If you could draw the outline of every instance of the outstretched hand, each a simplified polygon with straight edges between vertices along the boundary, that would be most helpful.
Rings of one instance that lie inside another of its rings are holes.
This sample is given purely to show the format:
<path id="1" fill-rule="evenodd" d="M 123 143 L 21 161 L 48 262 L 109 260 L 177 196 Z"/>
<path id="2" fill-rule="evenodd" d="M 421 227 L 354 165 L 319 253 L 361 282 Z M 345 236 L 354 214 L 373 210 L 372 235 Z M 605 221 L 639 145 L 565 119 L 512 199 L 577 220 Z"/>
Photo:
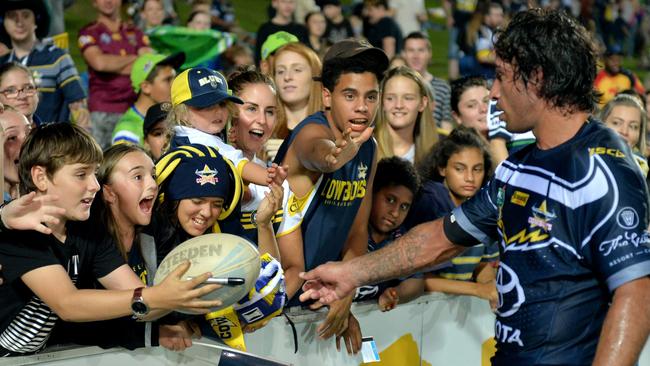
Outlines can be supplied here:
<path id="1" fill-rule="evenodd" d="M 159 300 L 159 304 L 158 308 L 170 310 L 176 310 L 180 309 L 197 314 L 205 314 L 210 312 L 212 307 L 217 307 L 222 305 L 221 300 L 202 300 L 200 297 L 209 293 L 221 287 L 220 285 L 208 284 L 198 287 L 210 277 L 211 273 L 206 272 L 189 280 L 184 280 L 185 274 L 190 267 L 191 263 L 186 261 L 174 269 L 160 284 L 147 289 L 155 292 L 154 296 Z M 143 295 L 146 300 L 148 295 Z"/>
<path id="2" fill-rule="evenodd" d="M 283 165 L 281 166 L 275 163 L 273 163 L 267 170 L 268 175 L 267 178 L 267 184 L 269 185 L 274 184 L 281 187 L 288 175 L 288 165 Z"/>
<path id="3" fill-rule="evenodd" d="M 399 301 L 399 297 L 397 291 L 393 286 L 389 288 L 385 289 L 378 299 L 378 305 L 379 309 L 383 312 L 392 310 L 396 307 Z"/>
<path id="4" fill-rule="evenodd" d="M 256 221 L 256 225 L 265 224 L 270 224 L 277 211 L 282 207 L 283 197 L 283 187 L 272 183 L 270 185 L 270 191 L 265 192 L 265 197 L 260 203 L 257 210 Z"/>
<path id="5" fill-rule="evenodd" d="M 309 300 L 317 300 L 324 304 L 328 305 L 349 295 L 354 291 L 357 285 L 347 271 L 346 262 L 329 262 L 319 266 L 308 272 L 299 274 L 300 278 L 306 281 L 302 288 L 304 292 L 299 298 L 303 303 Z"/>
<path id="6" fill-rule="evenodd" d="M 59 223 L 59 217 L 65 214 L 65 209 L 56 206 L 56 202 L 58 201 L 58 197 L 54 195 L 48 195 L 36 196 L 36 192 L 31 192 L 8 203 L 2 210 L 0 218 L 4 224 L 8 229 L 21 230 L 34 230 L 46 234 L 51 234 L 52 230 L 46 225 L 55 225 Z"/>
<path id="7" fill-rule="evenodd" d="M 375 127 L 368 127 L 358 136 L 352 138 L 352 133 L 350 128 L 347 128 L 340 137 L 336 139 L 335 144 L 325 158 L 329 168 L 335 170 L 347 163 L 355 157 L 362 144 L 369 140 L 372 136 Z"/>

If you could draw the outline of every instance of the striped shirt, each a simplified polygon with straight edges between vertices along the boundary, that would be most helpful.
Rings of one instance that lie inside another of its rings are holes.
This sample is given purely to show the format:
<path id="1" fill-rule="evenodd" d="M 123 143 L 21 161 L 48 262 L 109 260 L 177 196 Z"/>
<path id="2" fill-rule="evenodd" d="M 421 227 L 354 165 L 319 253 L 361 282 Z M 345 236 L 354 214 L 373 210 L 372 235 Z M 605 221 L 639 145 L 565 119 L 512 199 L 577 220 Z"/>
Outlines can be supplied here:
<path id="1" fill-rule="evenodd" d="M 67 52 L 51 44 L 37 43 L 29 54 L 21 58 L 16 58 L 14 51 L 0 58 L 0 64 L 13 61 L 28 67 L 31 71 L 39 91 L 39 101 L 36 113 L 44 122 L 69 122 L 70 116 L 69 104 L 86 98 L 86 93 L 83 88 L 78 72 L 72 59 Z"/>

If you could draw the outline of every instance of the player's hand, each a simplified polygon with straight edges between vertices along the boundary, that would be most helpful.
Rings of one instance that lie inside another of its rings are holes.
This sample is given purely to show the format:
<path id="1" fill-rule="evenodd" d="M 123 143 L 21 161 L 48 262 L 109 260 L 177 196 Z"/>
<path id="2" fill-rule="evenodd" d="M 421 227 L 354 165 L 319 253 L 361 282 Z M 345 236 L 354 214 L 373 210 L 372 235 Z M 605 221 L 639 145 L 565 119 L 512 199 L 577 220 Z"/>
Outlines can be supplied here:
<path id="1" fill-rule="evenodd" d="M 256 225 L 270 224 L 273 218 L 282 205 L 283 199 L 283 195 L 284 191 L 282 186 L 279 186 L 273 183 L 269 185 L 271 191 L 265 192 L 265 197 L 260 203 L 257 210 L 256 221 Z"/>
<path id="2" fill-rule="evenodd" d="M 192 338 L 201 338 L 201 332 L 197 325 L 190 321 L 182 321 L 174 325 L 159 325 L 159 345 L 173 351 L 182 351 L 192 346 Z"/>
<path id="3" fill-rule="evenodd" d="M 399 297 L 397 292 L 395 288 L 390 287 L 383 292 L 378 299 L 378 306 L 380 311 L 384 312 L 389 311 L 395 308 L 399 301 Z"/>
<path id="4" fill-rule="evenodd" d="M 362 343 L 362 336 L 361 329 L 359 323 L 352 313 L 349 313 L 348 326 L 341 336 L 336 336 L 336 345 L 337 351 L 340 351 L 340 339 L 343 338 L 344 342 L 348 355 L 356 354 L 360 351 Z"/>
<path id="5" fill-rule="evenodd" d="M 334 145 L 326 156 L 325 158 L 329 168 L 335 170 L 339 168 L 354 158 L 362 144 L 372 137 L 374 127 L 368 127 L 358 136 L 352 137 L 350 128 L 348 128 L 343 132 L 341 137 L 336 140 Z"/>
<path id="6" fill-rule="evenodd" d="M 354 281 L 347 268 L 346 262 L 329 262 L 319 266 L 308 272 L 299 273 L 300 278 L 306 281 L 302 287 L 304 293 L 299 296 L 300 302 L 305 302 L 309 300 L 318 300 L 324 304 L 329 304 L 346 296 L 352 294 L 357 285 Z"/>
<path id="7" fill-rule="evenodd" d="M 51 234 L 52 230 L 47 225 L 55 225 L 59 223 L 59 217 L 65 215 L 65 209 L 56 206 L 56 202 L 58 201 L 58 197 L 54 195 L 43 195 L 37 197 L 35 192 L 31 192 L 8 203 L 2 210 L 0 219 L 8 229 L 23 230 L 34 230 L 46 234 Z"/>
<path id="8" fill-rule="evenodd" d="M 287 177 L 288 173 L 288 165 L 281 166 L 275 163 L 270 166 L 272 167 L 267 168 L 267 184 L 274 184 L 281 187 Z"/>
<path id="9" fill-rule="evenodd" d="M 352 301 L 352 295 L 345 298 L 334 302 L 329 305 L 328 313 L 325 320 L 317 327 L 316 331 L 319 337 L 323 339 L 327 339 L 334 335 L 341 336 L 348 326 L 348 320 L 350 313 L 350 308 Z"/>
<path id="10" fill-rule="evenodd" d="M 187 261 L 182 263 L 171 272 L 167 276 L 160 284 L 145 289 L 144 298 L 153 308 L 172 310 L 180 309 L 199 314 L 210 313 L 210 308 L 221 306 L 222 302 L 219 300 L 203 300 L 199 298 L 221 287 L 220 285 L 212 284 L 205 284 L 201 287 L 197 287 L 211 277 L 211 273 L 207 272 L 194 278 L 189 280 L 185 280 L 185 274 L 190 267 L 191 263 Z M 154 300 L 150 302 L 150 298 Z"/>

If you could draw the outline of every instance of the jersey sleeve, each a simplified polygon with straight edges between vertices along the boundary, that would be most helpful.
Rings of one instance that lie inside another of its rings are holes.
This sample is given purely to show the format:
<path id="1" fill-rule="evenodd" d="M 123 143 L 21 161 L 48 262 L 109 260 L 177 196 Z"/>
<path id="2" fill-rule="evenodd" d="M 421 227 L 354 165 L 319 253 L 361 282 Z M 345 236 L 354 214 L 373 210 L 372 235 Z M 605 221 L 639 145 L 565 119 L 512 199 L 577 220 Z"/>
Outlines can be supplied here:
<path id="1" fill-rule="evenodd" d="M 99 46 L 97 36 L 91 31 L 92 27 L 84 27 L 79 31 L 78 44 L 81 54 L 89 47 L 94 46 Z"/>
<path id="2" fill-rule="evenodd" d="M 34 235 L 28 232 L 10 231 L 2 233 L 2 239 L 0 239 L 0 262 L 5 283 L 11 283 L 15 281 L 25 274 L 35 269 L 51 265 L 61 264 L 50 247 L 47 238 L 43 235 Z"/>
<path id="3" fill-rule="evenodd" d="M 630 157 L 615 157 L 599 155 L 597 157 L 610 184 L 607 200 L 600 200 L 596 207 L 590 206 L 585 214 L 585 222 L 582 226 L 585 231 L 580 246 L 580 252 L 586 263 L 601 279 L 605 281 L 610 291 L 614 290 L 625 283 L 650 274 L 650 238 L 646 229 L 648 225 L 648 191 L 642 176 Z M 625 150 L 628 155 L 630 150 Z"/>
<path id="4" fill-rule="evenodd" d="M 487 244 L 492 243 L 498 240 L 497 225 L 497 218 L 498 214 L 497 201 L 502 198 L 496 196 L 504 194 L 499 192 L 497 180 L 493 179 L 473 197 L 454 209 L 451 214 L 445 218 L 445 232 L 450 240 L 458 245 L 473 246 L 478 242 Z M 453 227 L 458 230 L 448 231 L 448 227 Z M 453 231 L 457 234 L 448 235 Z"/>

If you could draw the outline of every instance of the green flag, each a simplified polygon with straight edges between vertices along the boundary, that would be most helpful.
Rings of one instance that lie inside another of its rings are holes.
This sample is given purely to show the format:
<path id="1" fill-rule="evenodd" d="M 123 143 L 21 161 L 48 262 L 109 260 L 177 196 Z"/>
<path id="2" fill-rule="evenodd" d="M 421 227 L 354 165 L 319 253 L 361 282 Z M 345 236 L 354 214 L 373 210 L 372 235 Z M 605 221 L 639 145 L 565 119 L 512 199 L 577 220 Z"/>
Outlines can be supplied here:
<path id="1" fill-rule="evenodd" d="M 234 43 L 236 39 L 234 34 L 212 30 L 198 30 L 182 27 L 165 25 L 153 29 L 147 32 L 150 39 L 151 45 L 157 52 L 164 54 L 172 54 L 176 52 L 184 52 L 186 56 L 186 60 L 182 67 L 184 69 L 190 68 L 208 62 L 214 62 L 217 56 Z"/>

